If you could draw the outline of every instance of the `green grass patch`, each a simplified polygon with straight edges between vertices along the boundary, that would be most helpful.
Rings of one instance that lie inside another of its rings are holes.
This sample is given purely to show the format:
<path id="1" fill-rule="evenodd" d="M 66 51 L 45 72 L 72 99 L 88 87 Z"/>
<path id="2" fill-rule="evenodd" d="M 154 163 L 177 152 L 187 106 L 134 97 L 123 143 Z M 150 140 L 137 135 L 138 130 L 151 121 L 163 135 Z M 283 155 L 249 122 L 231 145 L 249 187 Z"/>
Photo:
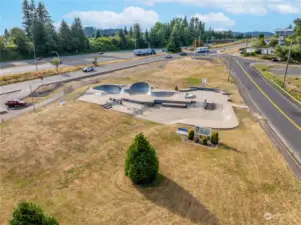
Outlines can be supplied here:
<path id="1" fill-rule="evenodd" d="M 190 77 L 185 80 L 189 83 L 187 84 L 194 85 L 199 85 L 200 83 L 201 82 L 199 77 Z"/>

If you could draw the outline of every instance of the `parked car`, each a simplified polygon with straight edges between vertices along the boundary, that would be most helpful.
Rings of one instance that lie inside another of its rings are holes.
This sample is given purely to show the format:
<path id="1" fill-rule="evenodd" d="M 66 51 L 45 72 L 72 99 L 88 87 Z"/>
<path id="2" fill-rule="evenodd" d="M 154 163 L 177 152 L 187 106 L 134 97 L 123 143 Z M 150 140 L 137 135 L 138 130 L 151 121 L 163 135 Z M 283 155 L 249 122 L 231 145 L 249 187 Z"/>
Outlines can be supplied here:
<path id="1" fill-rule="evenodd" d="M 83 70 L 83 72 L 93 72 L 94 70 L 94 68 L 92 67 L 85 67 Z"/>
<path id="2" fill-rule="evenodd" d="M 100 53 L 100 55 L 105 53 L 102 52 L 98 52 L 99 55 Z"/>
<path id="3" fill-rule="evenodd" d="M 24 101 L 22 101 L 18 99 L 14 99 L 14 100 L 7 101 L 5 104 L 6 106 L 11 107 L 15 107 L 26 106 L 26 102 Z"/>
<path id="4" fill-rule="evenodd" d="M 181 56 L 187 56 L 187 53 L 186 52 L 182 52 L 178 54 Z"/>
<path id="5" fill-rule="evenodd" d="M 166 55 L 165 58 L 167 59 L 171 59 L 172 57 L 172 55 Z"/>
<path id="6" fill-rule="evenodd" d="M 36 60 L 39 61 L 43 59 L 41 57 L 37 57 Z"/>

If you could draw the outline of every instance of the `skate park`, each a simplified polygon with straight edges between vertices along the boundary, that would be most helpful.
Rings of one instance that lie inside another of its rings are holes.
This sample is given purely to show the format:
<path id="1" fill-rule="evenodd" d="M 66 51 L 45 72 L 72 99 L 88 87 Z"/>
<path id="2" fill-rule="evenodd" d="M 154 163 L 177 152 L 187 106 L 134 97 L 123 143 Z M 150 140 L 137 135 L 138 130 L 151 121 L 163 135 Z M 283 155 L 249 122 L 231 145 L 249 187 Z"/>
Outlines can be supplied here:
<path id="1" fill-rule="evenodd" d="M 85 94 L 80 97 L 79 100 L 100 105 L 104 109 L 117 111 L 129 114 L 135 117 L 163 124 L 172 124 L 199 125 L 205 127 L 209 127 L 217 129 L 228 129 L 237 127 L 239 123 L 233 109 L 228 96 L 223 90 L 211 88 L 195 87 L 191 87 L 183 89 L 171 90 L 167 90 L 157 89 L 150 84 L 145 82 L 138 82 L 131 84 L 105 84 L 94 87 L 90 87 Z"/>

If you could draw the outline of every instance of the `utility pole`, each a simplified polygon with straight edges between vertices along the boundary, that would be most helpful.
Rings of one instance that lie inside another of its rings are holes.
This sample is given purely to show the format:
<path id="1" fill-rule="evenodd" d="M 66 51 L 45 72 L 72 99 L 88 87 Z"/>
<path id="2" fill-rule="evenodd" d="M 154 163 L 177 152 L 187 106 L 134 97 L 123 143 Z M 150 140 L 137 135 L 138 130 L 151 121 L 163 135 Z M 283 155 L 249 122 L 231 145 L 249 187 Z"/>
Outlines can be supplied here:
<path id="1" fill-rule="evenodd" d="M 34 43 L 32 43 L 34 54 L 35 61 L 36 67 L 36 72 L 38 72 L 38 67 L 37 63 L 36 52 Z"/>
<path id="2" fill-rule="evenodd" d="M 246 48 L 247 49 L 248 44 L 248 40 L 249 40 L 247 37 Z"/>
<path id="3" fill-rule="evenodd" d="M 293 38 L 291 38 L 290 49 L 289 50 L 287 62 L 284 76 L 283 84 L 283 88 L 285 88 L 285 84 L 288 68 L 289 62 L 291 57 L 291 53 L 293 41 Z"/>
<path id="4" fill-rule="evenodd" d="M 231 73 L 232 65 L 232 55 L 230 58 L 229 72 L 228 79 L 228 83 L 230 80 Z"/>

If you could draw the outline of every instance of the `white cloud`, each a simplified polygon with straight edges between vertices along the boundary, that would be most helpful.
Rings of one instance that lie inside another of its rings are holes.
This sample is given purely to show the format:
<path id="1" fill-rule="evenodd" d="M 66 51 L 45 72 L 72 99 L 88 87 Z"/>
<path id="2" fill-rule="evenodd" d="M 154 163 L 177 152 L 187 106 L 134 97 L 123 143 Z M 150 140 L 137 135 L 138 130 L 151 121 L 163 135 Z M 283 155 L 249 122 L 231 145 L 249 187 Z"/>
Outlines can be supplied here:
<path id="1" fill-rule="evenodd" d="M 219 25 L 226 26 L 231 26 L 235 25 L 235 21 L 226 16 L 222 13 L 216 13 L 210 12 L 212 13 L 204 14 L 196 14 L 191 16 L 193 17 L 197 17 L 203 22 L 204 22 L 210 26 L 221 26 Z"/>
<path id="2" fill-rule="evenodd" d="M 301 7 L 300 0 L 138 0 L 138 1 L 148 5 L 152 6 L 157 3 L 174 3 L 190 5 L 199 7 L 204 8 L 219 8 L 224 10 L 227 12 L 235 14 L 246 14 L 259 15 L 263 15 L 267 14 L 269 10 L 283 14 L 297 13 L 301 11 Z"/>
<path id="3" fill-rule="evenodd" d="M 227 31 L 227 29 L 223 28 L 213 28 L 214 31 L 219 32 L 223 31 Z"/>
<path id="4" fill-rule="evenodd" d="M 269 6 L 271 10 L 278 12 L 282 14 L 295 14 L 300 12 L 300 9 L 289 4 L 273 4 Z"/>
<path id="5" fill-rule="evenodd" d="M 159 15 L 155 11 L 151 10 L 146 10 L 142 8 L 136 7 L 127 7 L 119 14 L 115 12 L 111 11 L 74 11 L 65 15 L 64 18 L 69 18 L 80 17 L 82 21 L 85 26 L 92 26 L 99 27 L 104 29 L 109 28 L 121 28 L 125 26 L 133 25 L 134 23 L 138 23 L 144 28 L 148 28 L 156 23 L 159 19 Z"/>
<path id="6" fill-rule="evenodd" d="M 266 9 L 262 3 L 265 0 L 139 0 L 139 1 L 151 6 L 157 3 L 175 3 L 191 5 L 200 7 L 204 8 L 205 7 L 212 8 L 212 7 L 224 9 L 226 12 L 230 12 L 236 14 L 248 14 L 263 15 L 267 13 Z"/>

